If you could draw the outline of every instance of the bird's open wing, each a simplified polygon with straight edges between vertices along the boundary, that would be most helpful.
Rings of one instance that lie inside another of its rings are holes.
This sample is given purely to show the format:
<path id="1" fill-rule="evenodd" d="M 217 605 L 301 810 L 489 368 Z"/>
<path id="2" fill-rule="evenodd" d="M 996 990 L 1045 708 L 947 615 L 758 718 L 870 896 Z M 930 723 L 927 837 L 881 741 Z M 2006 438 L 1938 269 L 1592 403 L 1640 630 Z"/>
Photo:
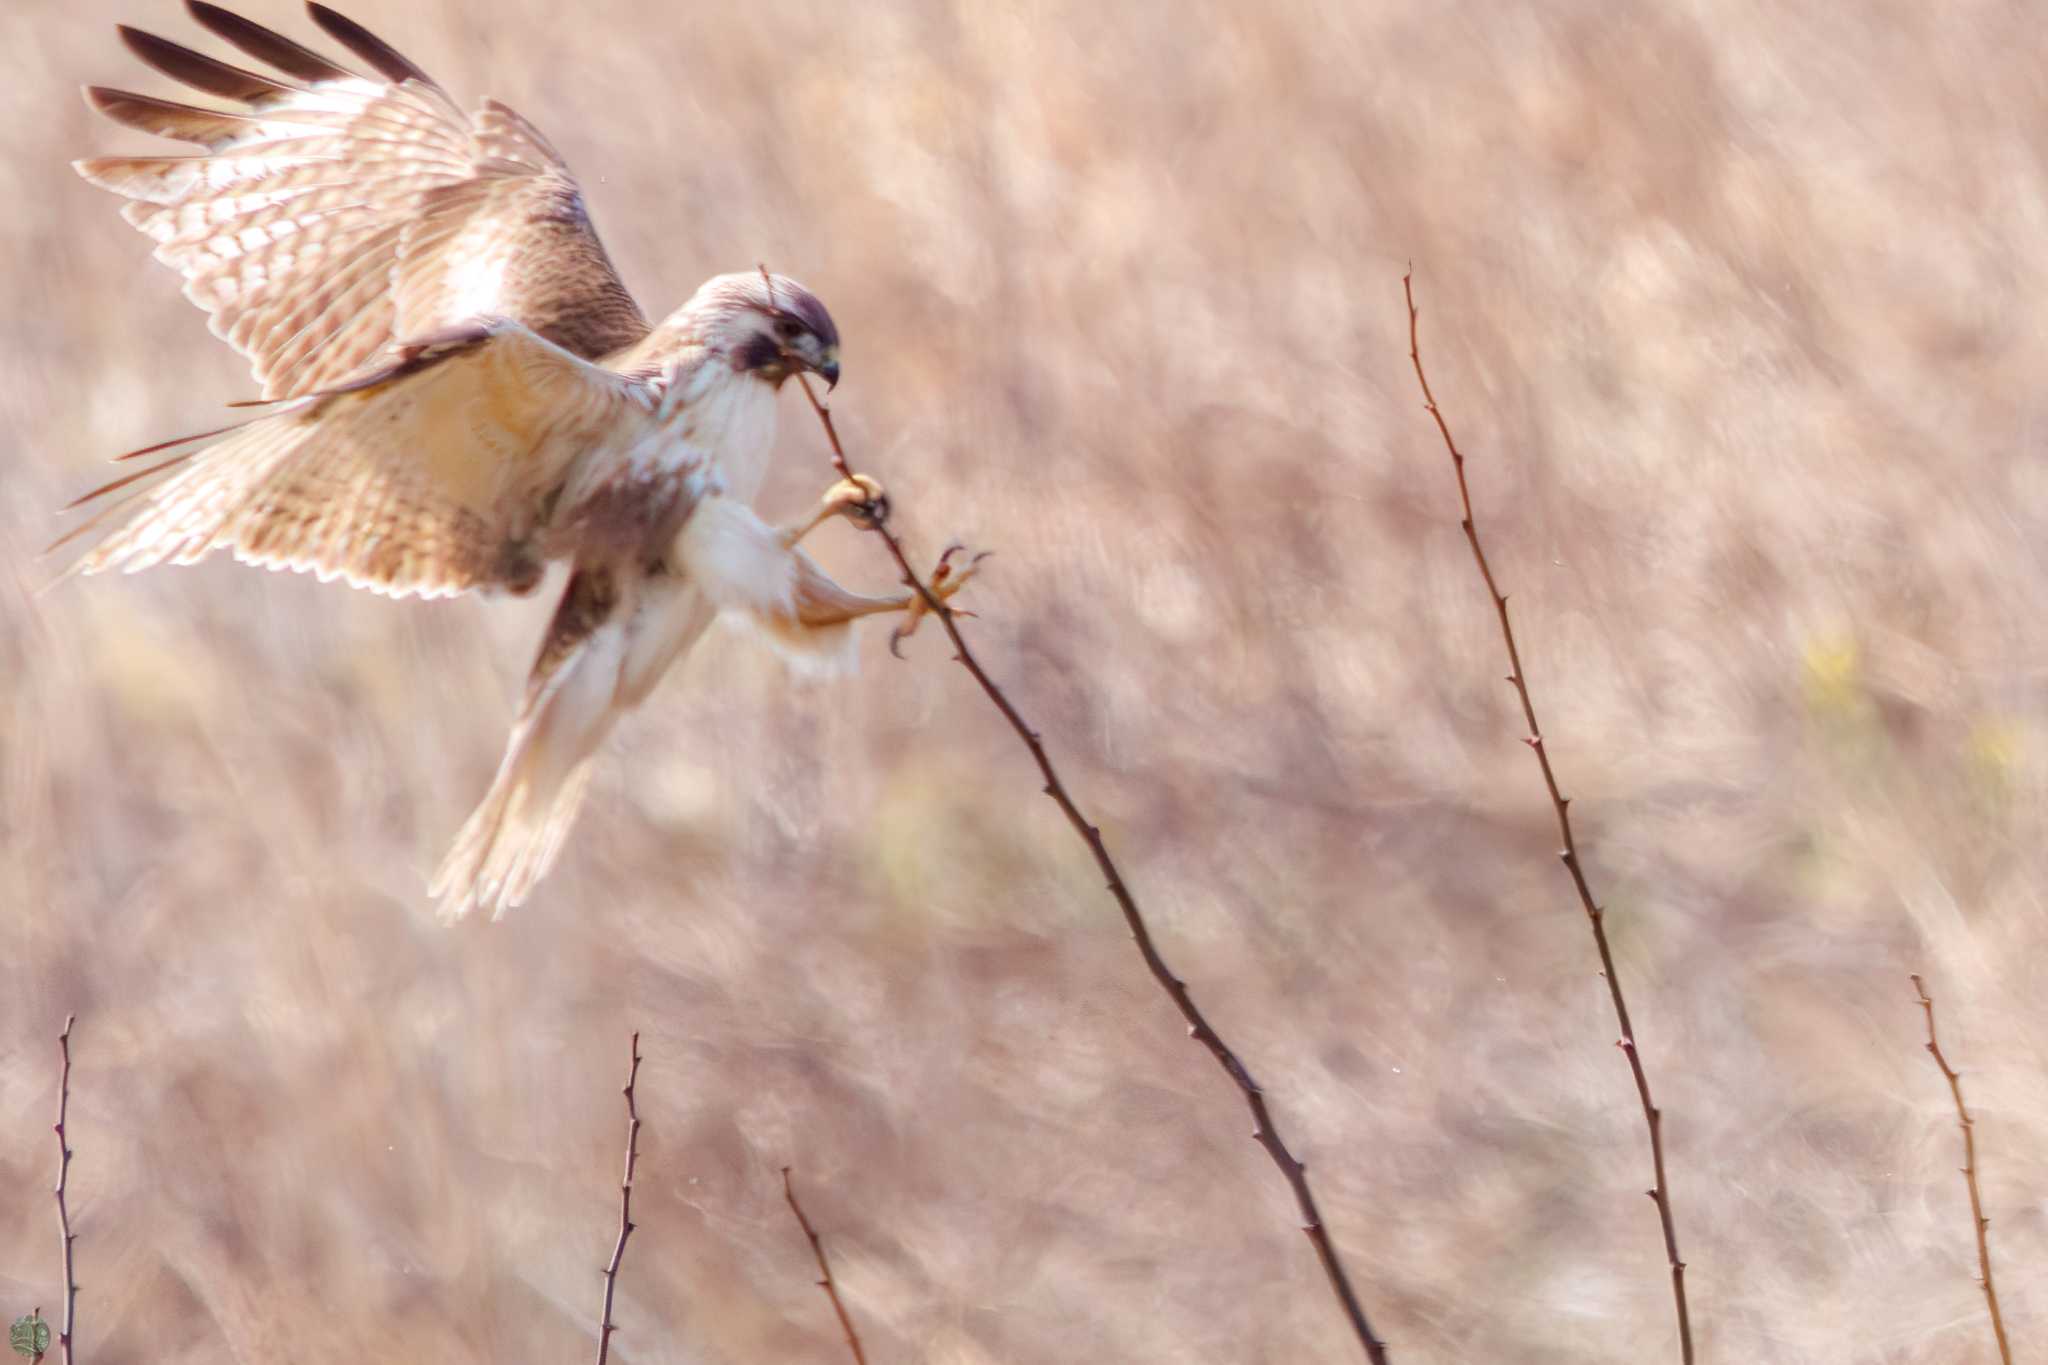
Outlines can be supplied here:
<path id="1" fill-rule="evenodd" d="M 202 92 L 239 103 L 239 111 L 204 108 L 98 87 L 87 88 L 88 103 L 120 124 L 198 144 L 201 155 L 100 157 L 76 163 L 87 180 L 132 199 L 123 215 L 157 242 L 156 256 L 185 275 L 187 296 L 211 315 L 212 330 L 248 357 L 267 399 L 311 394 L 356 373 L 389 345 L 478 316 L 508 317 L 577 355 L 591 359 L 639 341 L 649 328 L 597 239 L 575 181 L 551 145 L 517 113 L 491 100 L 467 116 L 427 74 L 361 27 L 317 3 L 308 6 L 315 22 L 376 72 L 367 78 L 291 40 L 201 0 L 189 0 L 190 13 L 205 28 L 275 70 L 273 75 L 238 68 L 137 29 L 119 29 L 126 46 L 152 67 Z"/>
<path id="2" fill-rule="evenodd" d="M 219 432 L 136 453 L 166 458 L 79 499 L 74 507 L 125 492 L 66 541 L 118 524 L 75 567 L 85 573 L 194 561 L 228 547 L 245 563 L 308 572 L 396 596 L 445 596 L 488 585 L 526 591 L 538 582 L 547 550 L 538 537 L 564 484 L 574 473 L 629 468 L 636 458 L 660 457 L 678 468 L 691 457 L 661 426 L 654 389 L 572 355 L 514 322 L 495 318 L 393 351 L 390 363 L 339 388 L 289 401 L 270 414 Z"/>

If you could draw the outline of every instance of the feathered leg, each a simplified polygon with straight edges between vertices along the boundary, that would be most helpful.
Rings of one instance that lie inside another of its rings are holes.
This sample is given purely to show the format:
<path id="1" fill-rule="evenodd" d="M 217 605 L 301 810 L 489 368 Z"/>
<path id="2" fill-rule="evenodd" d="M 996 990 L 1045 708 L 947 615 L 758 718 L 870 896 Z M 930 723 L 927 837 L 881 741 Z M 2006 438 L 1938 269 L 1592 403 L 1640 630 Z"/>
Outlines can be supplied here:
<path id="1" fill-rule="evenodd" d="M 714 606 L 736 613 L 760 630 L 784 655 L 797 665 L 829 669 L 846 661 L 851 647 L 851 623 L 866 616 L 909 611 L 914 618 L 924 599 L 911 591 L 875 596 L 853 593 L 835 582 L 795 543 L 827 516 L 850 511 L 866 498 L 879 496 L 879 488 L 863 481 L 864 486 L 843 482 L 828 493 L 817 517 L 781 532 L 766 525 L 744 502 L 712 497 L 695 508 L 672 548 L 671 557 Z M 955 573 L 944 559 L 929 585 L 944 599 L 950 597 L 973 575 L 973 566 Z"/>

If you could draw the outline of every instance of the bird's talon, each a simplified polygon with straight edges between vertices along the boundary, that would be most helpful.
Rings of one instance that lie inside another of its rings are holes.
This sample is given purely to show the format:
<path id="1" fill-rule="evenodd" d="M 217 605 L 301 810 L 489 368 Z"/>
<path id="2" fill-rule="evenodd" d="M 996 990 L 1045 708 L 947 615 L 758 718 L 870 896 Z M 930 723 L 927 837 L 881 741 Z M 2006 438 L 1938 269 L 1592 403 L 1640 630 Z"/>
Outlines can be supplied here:
<path id="1" fill-rule="evenodd" d="M 862 474 L 852 474 L 842 479 L 827 490 L 822 500 L 823 515 L 842 514 L 863 530 L 880 526 L 887 520 L 890 508 L 889 498 L 881 483 L 873 477 Z"/>
<path id="2" fill-rule="evenodd" d="M 856 505 L 847 512 L 848 518 L 859 528 L 865 530 L 878 528 L 888 521 L 891 510 L 891 503 L 886 495 L 879 495 L 873 499 Z"/>
<path id="3" fill-rule="evenodd" d="M 948 616 L 974 617 L 976 613 L 963 609 L 956 611 L 947 604 L 974 575 L 987 552 L 978 553 L 961 568 L 955 569 L 954 558 L 967 550 L 964 545 L 952 544 L 942 552 L 930 575 L 919 590 L 913 591 L 906 604 L 904 621 L 890 634 L 891 655 L 901 658 L 900 643 L 913 635 L 924 618 L 933 612 L 931 599 L 935 599 Z"/>

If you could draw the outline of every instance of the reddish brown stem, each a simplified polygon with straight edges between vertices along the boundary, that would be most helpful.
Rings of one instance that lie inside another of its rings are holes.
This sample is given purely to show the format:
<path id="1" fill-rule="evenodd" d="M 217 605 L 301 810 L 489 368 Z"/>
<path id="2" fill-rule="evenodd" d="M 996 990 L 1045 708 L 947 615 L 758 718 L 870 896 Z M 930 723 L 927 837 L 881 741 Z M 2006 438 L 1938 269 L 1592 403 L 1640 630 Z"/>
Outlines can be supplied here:
<path id="1" fill-rule="evenodd" d="M 61 1060 L 59 1108 L 54 1130 L 60 1148 L 60 1171 L 54 1194 L 60 1226 L 66 1294 L 65 1310 L 60 1339 L 62 1358 L 66 1365 L 72 1363 L 75 1309 L 78 1287 L 75 1281 L 74 1250 L 75 1238 L 69 1221 L 67 1199 L 68 1170 L 73 1154 L 67 1141 L 68 1085 L 71 1063 L 68 1046 L 76 1016 L 68 1015 L 59 1039 Z"/>
<path id="2" fill-rule="evenodd" d="M 612 1313 L 617 1276 L 627 1241 L 635 1227 L 631 1220 L 630 1211 L 634 1174 L 637 1161 L 637 1137 L 640 1127 L 635 1098 L 635 1087 L 641 1056 L 638 1050 L 639 1032 L 631 1034 L 629 1075 L 623 1090 L 628 1121 L 625 1165 L 622 1183 L 619 1229 L 609 1263 L 604 1272 L 605 1283 L 601 1318 L 597 1365 L 607 1365 L 610 1338 L 618 1330 L 612 1322 Z"/>
<path id="3" fill-rule="evenodd" d="M 1056 803 L 1092 856 L 1120 910 L 1148 970 L 1185 1019 L 1190 1036 L 1204 1046 L 1242 1094 L 1254 1120 L 1253 1138 L 1264 1148 L 1291 1189 L 1307 1235 L 1356 1338 L 1373 1365 L 1384 1365 L 1388 1358 L 1384 1344 L 1373 1335 L 1362 1306 L 1326 1229 L 1302 1164 L 1277 1133 L 1261 1087 L 1197 1007 L 1184 982 L 1172 972 L 1157 949 L 1146 922 L 1096 827 L 1087 820 L 1063 784 L 1039 736 L 981 665 L 958 629 L 957 612 L 914 573 L 900 541 L 883 520 L 863 523 L 881 538 L 908 587 L 919 594 L 954 646 L 955 655 L 1026 747 L 1044 780 L 1043 793 Z M 817 397 L 801 374 L 797 380 L 822 424 L 832 452 L 833 466 L 842 478 L 852 473 L 828 408 Z"/>
<path id="4" fill-rule="evenodd" d="M 1661 1120 L 1639 1052 L 1626 1003 L 1604 927 L 1604 914 L 1591 892 L 1576 845 L 1569 814 L 1569 799 L 1562 794 L 1540 729 L 1509 616 L 1508 598 L 1500 592 L 1478 535 L 1465 469 L 1465 457 L 1456 444 L 1431 390 L 1419 353 L 1418 330 L 1419 312 L 1414 301 L 1411 270 L 1402 278 L 1408 314 L 1411 361 L 1429 413 L 1435 422 L 1454 467 L 1463 513 L 1461 525 L 1497 616 L 1511 670 L 1507 679 L 1516 690 L 1527 729 L 1525 741 L 1535 754 L 1555 813 L 1563 845 L 1560 856 L 1569 873 L 1592 932 L 1621 1037 L 1618 1043 L 1628 1062 L 1646 1121 L 1656 1182 L 1648 1193 L 1657 1207 L 1669 1267 L 1683 1363 L 1692 1365 L 1694 1354 L 1684 1280 L 1685 1264 L 1679 1254 L 1665 1165 Z"/>
<path id="5" fill-rule="evenodd" d="M 840 1297 L 819 1236 L 805 1214 L 794 1193 L 790 1166 L 781 1169 L 784 1182 L 786 1200 L 809 1243 L 821 1277 L 816 1283 L 824 1290 L 839 1321 L 852 1356 L 858 1365 L 866 1365 L 865 1355 L 853 1323 Z"/>
<path id="6" fill-rule="evenodd" d="M 1984 1214 L 1977 1176 L 1973 1120 L 1966 1107 L 1960 1084 L 1960 1073 L 1950 1067 L 1938 1043 L 1933 1003 L 1919 974 L 1911 974 L 1910 978 L 1925 1014 L 1928 1035 L 1925 1047 L 1935 1060 L 1949 1087 L 1964 1141 L 1965 1164 L 1962 1169 L 1971 1207 L 1983 1290 L 2001 1361 L 2010 1365 L 2012 1358 L 1995 1289 L 1988 1246 L 1988 1219 Z"/>

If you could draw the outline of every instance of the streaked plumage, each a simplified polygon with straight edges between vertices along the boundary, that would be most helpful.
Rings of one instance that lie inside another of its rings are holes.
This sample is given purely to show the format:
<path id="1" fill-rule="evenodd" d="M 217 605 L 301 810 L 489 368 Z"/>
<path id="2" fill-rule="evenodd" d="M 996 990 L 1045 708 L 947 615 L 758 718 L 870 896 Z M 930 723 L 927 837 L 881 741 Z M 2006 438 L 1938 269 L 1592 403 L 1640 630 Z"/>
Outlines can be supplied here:
<path id="1" fill-rule="evenodd" d="M 397 597 L 535 588 L 553 559 L 573 566 L 497 777 L 434 880 L 445 914 L 518 904 L 555 858 L 580 802 L 591 758 L 620 714 L 640 701 L 721 608 L 753 617 L 786 652 L 812 658 L 838 652 L 853 618 L 905 607 L 908 596 L 862 597 L 833 585 L 795 545 L 824 516 L 868 506 L 876 489 L 865 481 L 838 485 L 805 524 L 778 532 L 751 511 L 773 442 L 777 390 L 798 370 L 837 380 L 837 332 L 821 302 L 794 281 L 757 272 L 714 277 L 670 317 L 652 327 L 616 276 L 562 159 L 527 121 L 493 100 L 467 115 L 419 68 L 353 22 L 312 3 L 313 21 L 370 69 L 366 75 L 213 5 L 190 0 L 194 19 L 272 72 L 248 70 L 123 27 L 127 47 L 161 73 L 242 107 L 219 110 L 91 86 L 88 103 L 118 123 L 198 144 L 199 155 L 101 157 L 77 163 L 86 178 L 129 199 L 123 216 L 149 236 L 219 335 L 247 357 L 266 401 L 247 422 L 135 453 L 154 462 L 78 500 L 106 504 L 65 539 L 102 534 L 76 566 L 85 573 L 196 561 L 222 548 L 248 563 L 307 572 Z"/>

